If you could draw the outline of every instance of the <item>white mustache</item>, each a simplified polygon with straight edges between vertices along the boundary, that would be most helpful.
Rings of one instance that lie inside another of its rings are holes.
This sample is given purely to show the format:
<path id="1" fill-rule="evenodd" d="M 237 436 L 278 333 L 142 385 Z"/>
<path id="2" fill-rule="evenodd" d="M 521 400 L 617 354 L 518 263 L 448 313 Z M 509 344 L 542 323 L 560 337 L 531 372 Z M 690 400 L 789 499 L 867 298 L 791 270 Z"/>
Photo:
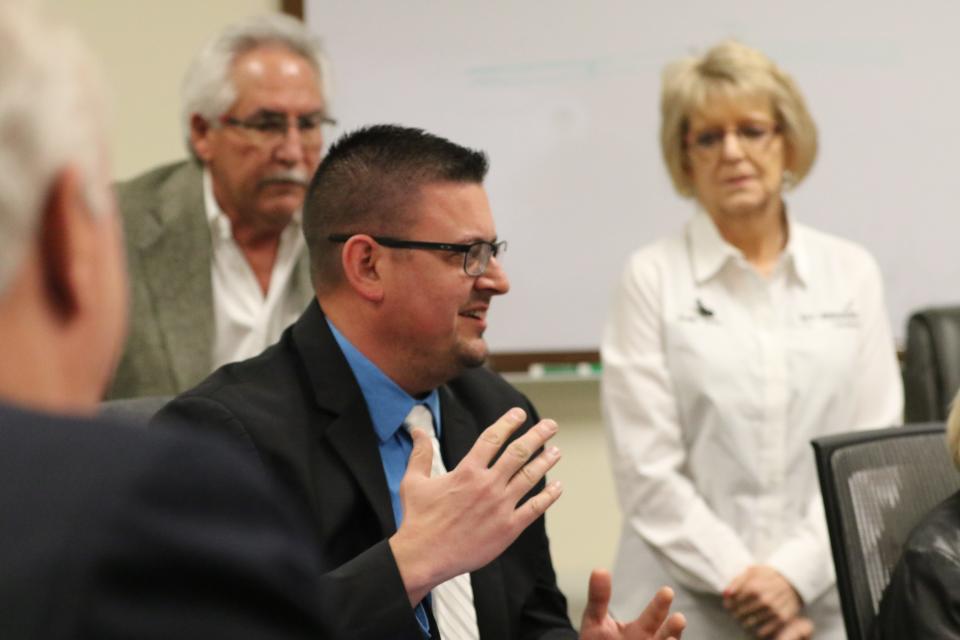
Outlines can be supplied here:
<path id="1" fill-rule="evenodd" d="M 275 172 L 261 179 L 259 184 L 264 185 L 272 183 L 293 183 L 301 186 L 306 187 L 308 183 L 308 177 L 305 171 L 296 169 L 288 169 Z"/>

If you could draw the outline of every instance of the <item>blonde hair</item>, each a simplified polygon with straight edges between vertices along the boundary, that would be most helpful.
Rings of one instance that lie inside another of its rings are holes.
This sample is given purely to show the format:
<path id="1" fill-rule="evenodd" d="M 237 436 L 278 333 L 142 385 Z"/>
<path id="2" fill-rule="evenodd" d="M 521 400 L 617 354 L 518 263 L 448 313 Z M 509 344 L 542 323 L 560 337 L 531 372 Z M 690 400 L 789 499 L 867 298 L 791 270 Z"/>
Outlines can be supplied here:
<path id="1" fill-rule="evenodd" d="M 959 392 L 952 402 L 950 410 L 946 423 L 946 441 L 948 450 L 955 465 L 960 469 L 960 394 Z"/>
<path id="2" fill-rule="evenodd" d="M 687 198 L 695 195 L 686 154 L 685 140 L 691 114 L 708 107 L 711 100 L 719 96 L 735 99 L 758 97 L 769 100 L 787 146 L 787 167 L 792 173 L 791 184 L 796 185 L 809 173 L 817 153 L 817 130 L 798 87 L 792 79 L 761 52 L 734 41 L 725 41 L 709 49 L 703 56 L 685 58 L 670 64 L 664 69 L 661 99 L 661 146 L 664 159 L 676 190 Z"/>

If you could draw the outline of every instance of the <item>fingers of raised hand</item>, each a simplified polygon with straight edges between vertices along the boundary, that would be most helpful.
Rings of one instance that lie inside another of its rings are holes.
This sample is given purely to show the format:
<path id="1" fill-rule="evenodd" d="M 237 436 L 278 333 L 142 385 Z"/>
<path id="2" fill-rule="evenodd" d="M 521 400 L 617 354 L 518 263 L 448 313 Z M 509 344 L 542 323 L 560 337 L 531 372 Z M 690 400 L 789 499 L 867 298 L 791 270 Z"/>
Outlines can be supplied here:
<path id="1" fill-rule="evenodd" d="M 588 623 L 599 624 L 607 617 L 608 606 L 612 591 L 612 578 L 608 571 L 601 569 L 594 569 L 591 573 L 588 584 L 588 602 L 583 614 L 583 626 Z"/>
<path id="2" fill-rule="evenodd" d="M 524 469 L 533 454 L 544 446 L 544 445 L 558 430 L 557 424 L 551 420 L 542 420 L 531 428 L 523 435 L 512 442 L 497 461 L 493 468 L 496 473 L 506 482 L 513 478 L 520 470 Z M 552 462 L 549 466 L 543 469 L 543 474 L 555 461 L 548 456 L 544 462 Z M 538 468 L 534 468 L 529 471 L 536 473 Z M 534 484 L 539 481 L 539 477 L 534 480 Z M 530 489 L 529 485 L 526 490 Z"/>
<path id="3" fill-rule="evenodd" d="M 666 627 L 667 616 L 674 597 L 673 590 L 665 586 L 660 588 L 638 617 L 634 623 L 650 637 L 666 638 L 671 635 Z"/>
<path id="4" fill-rule="evenodd" d="M 546 510 L 550 508 L 562 494 L 562 484 L 558 481 L 554 481 L 547 484 L 543 490 L 529 499 L 522 505 L 514 511 L 513 518 L 513 524 L 517 532 L 522 531 L 543 514 Z"/>
<path id="5" fill-rule="evenodd" d="M 493 458 L 508 440 L 510 436 L 526 419 L 526 413 L 521 409 L 516 407 L 509 410 L 494 423 L 482 432 L 479 438 L 463 461 L 469 460 L 478 466 L 484 468 L 488 466 Z"/>
<path id="6" fill-rule="evenodd" d="M 560 459 L 561 455 L 560 450 L 554 446 L 548 446 L 536 457 L 521 468 L 508 483 L 507 490 L 513 499 L 518 501 L 535 486 Z"/>
<path id="7" fill-rule="evenodd" d="M 657 633 L 656 640 L 680 640 L 683 632 L 686 626 L 686 620 L 682 613 L 675 611 L 667 620 Z"/>

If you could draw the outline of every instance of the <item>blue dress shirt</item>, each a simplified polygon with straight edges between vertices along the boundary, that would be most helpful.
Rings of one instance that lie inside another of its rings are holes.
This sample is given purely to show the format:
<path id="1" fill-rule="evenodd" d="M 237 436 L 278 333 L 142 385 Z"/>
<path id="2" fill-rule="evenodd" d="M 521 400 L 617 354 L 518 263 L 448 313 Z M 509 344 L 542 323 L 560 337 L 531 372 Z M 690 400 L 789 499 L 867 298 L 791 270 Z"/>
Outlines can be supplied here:
<path id="1" fill-rule="evenodd" d="M 398 528 L 404 517 L 399 494 L 400 483 L 405 472 L 412 447 L 412 440 L 403 426 L 404 419 L 416 404 L 423 404 L 431 411 L 438 440 L 441 433 L 441 426 L 439 406 L 439 394 L 435 388 L 423 399 L 415 398 L 404 391 L 346 339 L 328 318 L 327 323 L 357 380 L 365 400 L 379 443 L 379 450 L 389 489 L 395 521 Z M 426 637 L 429 637 L 429 624 L 422 604 L 416 607 L 416 617 Z"/>

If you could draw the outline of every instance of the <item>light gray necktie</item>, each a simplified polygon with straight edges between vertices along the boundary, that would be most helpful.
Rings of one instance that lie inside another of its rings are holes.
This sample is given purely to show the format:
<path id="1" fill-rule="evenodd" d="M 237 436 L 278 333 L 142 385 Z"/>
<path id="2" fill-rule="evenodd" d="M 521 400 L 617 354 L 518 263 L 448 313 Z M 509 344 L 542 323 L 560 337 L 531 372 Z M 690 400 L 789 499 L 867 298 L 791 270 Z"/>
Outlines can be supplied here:
<path id="1" fill-rule="evenodd" d="M 437 586 L 431 591 L 433 612 L 443 640 L 479 640 L 479 635 L 471 583 L 469 574 L 460 574 Z M 433 452 L 431 477 L 443 475 L 447 473 L 442 460 L 439 443 L 434 427 L 432 415 L 428 408 L 421 404 L 416 404 L 404 420 L 404 427 L 409 431 L 414 427 L 422 429 L 430 436 Z"/>

